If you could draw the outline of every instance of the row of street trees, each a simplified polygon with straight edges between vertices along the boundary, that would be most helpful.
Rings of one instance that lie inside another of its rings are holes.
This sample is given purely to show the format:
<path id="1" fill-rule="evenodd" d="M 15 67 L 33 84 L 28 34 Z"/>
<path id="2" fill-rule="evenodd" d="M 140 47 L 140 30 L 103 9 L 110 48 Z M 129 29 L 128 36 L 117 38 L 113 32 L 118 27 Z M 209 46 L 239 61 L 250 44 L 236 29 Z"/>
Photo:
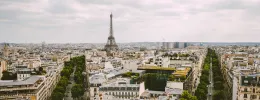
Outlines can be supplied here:
<path id="1" fill-rule="evenodd" d="M 208 91 L 207 86 L 209 83 L 209 76 L 210 60 L 212 57 L 212 68 L 213 74 L 214 86 L 214 90 L 213 99 L 216 100 L 224 100 L 224 88 L 223 84 L 225 83 L 223 79 L 222 73 L 219 64 L 218 56 L 216 54 L 214 50 L 210 49 L 208 49 L 208 52 L 206 57 L 205 60 L 203 68 L 201 77 L 200 78 L 200 83 L 196 91 L 195 92 L 195 96 L 200 100 L 206 100 L 207 98 Z"/>
<path id="2" fill-rule="evenodd" d="M 52 93 L 51 98 L 53 100 L 63 100 L 63 99 L 65 95 L 66 89 L 67 84 L 68 86 L 70 76 L 73 71 L 73 59 L 74 59 L 76 58 L 72 58 L 71 61 L 69 61 L 64 63 L 64 67 L 60 74 L 61 75 L 61 79 L 59 81 L 57 85 Z"/>
<path id="3" fill-rule="evenodd" d="M 76 84 L 74 84 L 71 91 L 72 95 L 73 98 L 76 99 L 80 99 L 84 94 L 84 89 L 83 84 L 87 84 L 88 83 L 84 83 L 84 77 L 82 73 L 84 72 L 86 67 L 85 64 L 85 56 L 79 56 L 81 57 L 76 57 L 76 58 L 72 60 L 75 66 L 76 66 L 76 70 L 74 76 L 74 80 Z"/>
<path id="4" fill-rule="evenodd" d="M 219 63 L 218 57 L 215 52 L 214 50 L 209 49 L 210 54 L 211 52 L 212 60 L 212 68 L 213 72 L 214 86 L 215 94 L 214 92 L 213 99 L 216 100 L 224 100 L 224 93 L 223 89 L 224 91 L 224 86 L 223 84 L 225 83 L 223 79 L 223 77 Z"/>
<path id="5" fill-rule="evenodd" d="M 180 100 L 198 100 L 196 96 L 192 96 L 192 95 L 187 92 L 189 91 L 183 91 L 182 96 L 181 94 Z"/>
<path id="6" fill-rule="evenodd" d="M 195 96 L 196 96 L 198 100 L 206 100 L 207 98 L 208 91 L 207 86 L 209 83 L 209 77 L 210 61 L 210 56 L 211 58 L 210 52 L 211 54 L 210 49 L 208 49 L 208 52 L 205 59 L 202 72 L 200 78 L 200 82 L 195 92 Z"/>

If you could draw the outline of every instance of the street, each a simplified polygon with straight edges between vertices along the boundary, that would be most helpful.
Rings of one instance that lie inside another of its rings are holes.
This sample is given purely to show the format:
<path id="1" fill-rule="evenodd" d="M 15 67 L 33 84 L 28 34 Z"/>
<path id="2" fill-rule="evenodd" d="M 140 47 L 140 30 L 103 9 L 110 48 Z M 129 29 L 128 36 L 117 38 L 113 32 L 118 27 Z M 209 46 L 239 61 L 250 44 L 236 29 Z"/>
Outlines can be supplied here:
<path id="1" fill-rule="evenodd" d="M 74 74 L 76 69 L 76 65 L 75 67 L 74 65 L 73 72 L 70 76 L 69 82 L 71 82 L 71 84 L 68 84 L 67 88 L 66 86 L 66 90 L 64 100 L 73 100 L 71 92 L 71 90 L 74 84 L 75 84 L 74 79 Z"/>
<path id="2" fill-rule="evenodd" d="M 212 57 L 211 60 L 209 73 L 209 80 L 210 84 L 208 86 L 208 99 L 206 100 L 212 100 L 213 93 L 215 93 L 213 91 L 214 87 L 213 89 L 214 86 L 213 85 L 214 81 L 213 83 L 213 78 L 212 65 Z"/>

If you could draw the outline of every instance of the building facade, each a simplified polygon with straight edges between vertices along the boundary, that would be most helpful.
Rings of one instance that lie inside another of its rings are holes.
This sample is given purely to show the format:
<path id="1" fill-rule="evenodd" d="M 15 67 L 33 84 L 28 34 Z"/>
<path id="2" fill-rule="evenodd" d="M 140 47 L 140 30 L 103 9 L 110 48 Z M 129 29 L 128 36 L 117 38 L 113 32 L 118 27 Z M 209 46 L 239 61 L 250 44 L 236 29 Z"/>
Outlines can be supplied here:
<path id="1" fill-rule="evenodd" d="M 130 80 L 124 78 L 120 78 L 114 83 L 113 83 L 105 85 L 99 87 L 99 91 L 101 95 L 111 95 L 118 99 L 135 99 L 139 97 L 139 94 L 140 84 L 130 84 Z"/>

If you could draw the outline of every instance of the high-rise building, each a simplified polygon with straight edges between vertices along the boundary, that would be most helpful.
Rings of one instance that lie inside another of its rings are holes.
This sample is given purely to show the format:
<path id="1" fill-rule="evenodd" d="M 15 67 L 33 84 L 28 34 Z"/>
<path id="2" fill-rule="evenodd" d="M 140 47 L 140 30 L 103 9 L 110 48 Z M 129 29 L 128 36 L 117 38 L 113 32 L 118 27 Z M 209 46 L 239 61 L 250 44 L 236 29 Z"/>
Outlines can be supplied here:
<path id="1" fill-rule="evenodd" d="M 108 54 L 114 51 L 117 51 L 118 49 L 118 45 L 116 44 L 115 37 L 113 35 L 113 31 L 112 18 L 113 16 L 111 12 L 110 17 L 110 29 L 109 36 L 107 42 L 106 46 L 105 44 L 105 49 L 108 53 Z"/>
<path id="2" fill-rule="evenodd" d="M 179 42 L 175 42 L 174 44 L 174 48 L 179 48 Z"/>
<path id="3" fill-rule="evenodd" d="M 184 42 L 184 48 L 188 47 L 189 44 L 186 42 Z"/>
<path id="4" fill-rule="evenodd" d="M 173 49 L 174 47 L 174 42 L 163 42 L 162 45 L 163 43 L 162 48 L 163 49 Z"/>

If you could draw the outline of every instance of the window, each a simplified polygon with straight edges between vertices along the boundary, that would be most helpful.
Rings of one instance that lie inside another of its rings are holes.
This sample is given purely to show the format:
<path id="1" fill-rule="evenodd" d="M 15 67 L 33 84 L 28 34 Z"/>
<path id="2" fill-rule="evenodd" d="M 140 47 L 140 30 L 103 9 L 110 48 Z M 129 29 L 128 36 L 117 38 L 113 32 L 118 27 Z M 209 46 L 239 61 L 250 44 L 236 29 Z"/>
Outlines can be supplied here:
<path id="1" fill-rule="evenodd" d="M 244 98 L 247 98 L 247 94 L 244 94 Z"/>
<path id="2" fill-rule="evenodd" d="M 244 92 L 248 92 L 246 87 L 245 89 L 244 87 Z"/>
<path id="3" fill-rule="evenodd" d="M 256 95 L 251 95 L 253 96 L 250 98 L 255 99 L 258 97 Z"/>
<path id="4" fill-rule="evenodd" d="M 253 93 L 255 93 L 255 88 L 253 88 Z"/>

